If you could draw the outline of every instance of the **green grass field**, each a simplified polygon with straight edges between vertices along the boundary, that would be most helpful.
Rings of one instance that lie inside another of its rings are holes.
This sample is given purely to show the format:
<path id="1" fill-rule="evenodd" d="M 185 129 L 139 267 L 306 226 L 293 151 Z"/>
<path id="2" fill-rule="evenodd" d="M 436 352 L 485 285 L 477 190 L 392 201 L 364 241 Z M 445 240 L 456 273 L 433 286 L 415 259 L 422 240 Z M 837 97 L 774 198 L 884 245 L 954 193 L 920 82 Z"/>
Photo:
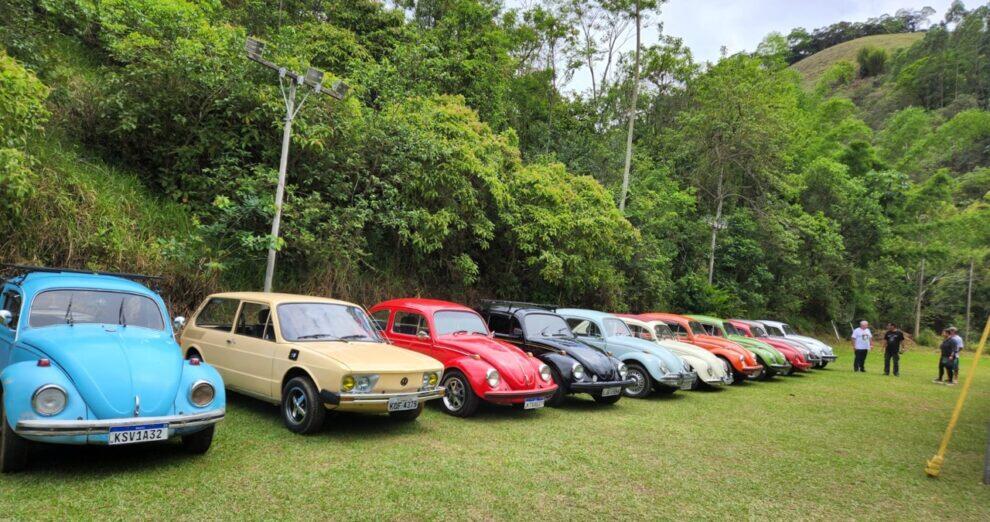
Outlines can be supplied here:
<path id="1" fill-rule="evenodd" d="M 837 62 L 845 60 L 856 64 L 856 55 L 861 48 L 867 46 L 873 46 L 886 49 L 892 54 L 895 50 L 909 46 L 918 41 L 924 36 L 923 32 L 886 34 L 868 36 L 852 40 L 830 47 L 793 64 L 791 67 L 796 70 L 802 75 L 804 85 L 809 88 L 814 86 L 820 76 L 830 67 Z"/>
<path id="2" fill-rule="evenodd" d="M 939 480 L 923 474 L 924 461 L 934 453 L 960 388 L 931 384 L 937 356 L 931 351 L 906 353 L 900 378 L 883 377 L 877 352 L 869 357 L 867 374 L 853 374 L 849 349 L 842 349 L 839 363 L 811 374 L 752 383 L 713 392 L 685 392 L 639 401 L 625 399 L 612 407 L 600 407 L 589 400 L 573 398 L 561 408 L 529 412 L 490 407 L 469 421 L 452 418 L 429 408 L 415 424 L 396 424 L 383 417 L 338 417 L 322 434 L 302 438 L 283 429 L 275 408 L 240 396 L 233 396 L 211 452 L 202 457 L 187 457 L 176 444 L 121 449 L 48 447 L 34 459 L 30 471 L 0 477 L 0 518 L 93 519 L 441 519 L 584 519 L 588 518 L 711 519 L 990 519 L 990 486 L 980 485 L 990 410 L 990 366 L 981 367 Z"/>

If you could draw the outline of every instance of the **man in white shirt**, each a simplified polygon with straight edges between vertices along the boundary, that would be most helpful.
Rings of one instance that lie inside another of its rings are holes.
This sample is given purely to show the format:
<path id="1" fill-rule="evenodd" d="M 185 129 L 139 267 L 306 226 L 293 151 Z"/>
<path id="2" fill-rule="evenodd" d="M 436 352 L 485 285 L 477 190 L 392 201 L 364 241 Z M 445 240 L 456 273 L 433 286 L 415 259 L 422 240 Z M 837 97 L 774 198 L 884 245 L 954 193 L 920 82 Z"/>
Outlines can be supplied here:
<path id="1" fill-rule="evenodd" d="M 873 340 L 873 335 L 869 328 L 869 323 L 865 320 L 860 322 L 860 326 L 853 331 L 851 337 L 855 355 L 854 360 L 854 371 L 865 372 L 865 361 L 870 349 L 872 348 Z"/>

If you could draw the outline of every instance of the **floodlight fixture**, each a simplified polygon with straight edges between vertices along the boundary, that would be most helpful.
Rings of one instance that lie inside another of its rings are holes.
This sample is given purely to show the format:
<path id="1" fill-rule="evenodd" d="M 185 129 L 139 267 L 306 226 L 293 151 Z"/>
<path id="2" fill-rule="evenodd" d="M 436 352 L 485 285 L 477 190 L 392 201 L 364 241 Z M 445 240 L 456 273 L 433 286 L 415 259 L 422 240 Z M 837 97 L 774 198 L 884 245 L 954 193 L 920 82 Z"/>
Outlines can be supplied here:
<path id="1" fill-rule="evenodd" d="M 311 67 L 306 71 L 303 81 L 305 84 L 311 86 L 317 93 L 321 92 L 322 85 L 325 73 L 321 70 Z"/>
<path id="2" fill-rule="evenodd" d="M 253 38 L 247 38 L 245 42 L 245 50 L 249 58 L 255 61 L 261 60 L 264 53 L 265 46 L 264 42 L 258 40 Z"/>
<path id="3" fill-rule="evenodd" d="M 338 79 L 332 86 L 332 90 L 327 92 L 331 96 L 339 100 L 343 99 L 346 95 L 349 90 L 349 85 Z"/>

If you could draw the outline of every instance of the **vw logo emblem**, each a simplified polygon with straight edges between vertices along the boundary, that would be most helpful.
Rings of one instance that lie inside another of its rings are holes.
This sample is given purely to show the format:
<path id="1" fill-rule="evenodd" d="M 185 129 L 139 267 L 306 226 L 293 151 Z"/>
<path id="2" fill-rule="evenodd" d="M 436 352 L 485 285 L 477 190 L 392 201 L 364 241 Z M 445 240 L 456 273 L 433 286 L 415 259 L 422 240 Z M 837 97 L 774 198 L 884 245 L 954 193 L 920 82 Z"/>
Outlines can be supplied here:
<path id="1" fill-rule="evenodd" d="M 403 377 L 400 382 L 402 386 L 403 385 L 404 386 L 408 384 L 408 379 L 407 377 Z"/>

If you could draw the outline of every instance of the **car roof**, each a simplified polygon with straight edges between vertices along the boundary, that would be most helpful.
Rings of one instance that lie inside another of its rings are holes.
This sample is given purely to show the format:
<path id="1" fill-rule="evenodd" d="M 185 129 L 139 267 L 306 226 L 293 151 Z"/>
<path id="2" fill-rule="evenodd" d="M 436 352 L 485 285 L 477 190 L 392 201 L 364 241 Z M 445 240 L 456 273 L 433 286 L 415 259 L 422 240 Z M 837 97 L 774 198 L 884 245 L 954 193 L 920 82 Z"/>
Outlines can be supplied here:
<path id="1" fill-rule="evenodd" d="M 24 293 L 32 295 L 49 289 L 68 288 L 73 288 L 130 292 L 148 295 L 157 295 L 153 290 L 142 284 L 132 280 L 116 276 L 68 272 L 32 272 L 8 281 L 20 287 Z"/>
<path id="2" fill-rule="evenodd" d="M 571 308 L 561 308 L 556 310 L 559 315 L 581 316 L 590 319 L 601 320 L 607 318 L 615 318 L 612 314 L 595 310 Z"/>
<path id="3" fill-rule="evenodd" d="M 778 321 L 762 319 L 762 320 L 757 321 L 765 325 L 780 328 L 787 323 L 782 322 Z"/>
<path id="4" fill-rule="evenodd" d="M 328 303 L 360 307 L 359 305 L 349 302 L 335 299 L 316 296 L 311 296 L 295 294 L 267 292 L 224 292 L 212 294 L 207 298 L 223 298 L 240 300 L 268 302 L 272 304 L 305 302 L 318 303 Z"/>
<path id="5" fill-rule="evenodd" d="M 448 301 L 422 298 L 397 298 L 378 303 L 371 308 L 377 308 L 382 307 L 395 308 L 399 307 L 412 309 L 420 311 L 426 314 L 431 314 L 437 311 L 446 310 L 466 311 L 476 313 L 473 309 L 461 304 Z"/>
<path id="6" fill-rule="evenodd" d="M 637 315 L 638 319 L 651 321 L 661 321 L 690 322 L 691 318 L 679 314 L 660 312 L 648 312 Z"/>
<path id="7" fill-rule="evenodd" d="M 649 323 L 652 322 L 659 322 L 657 321 L 645 321 L 633 316 L 625 314 L 620 315 L 616 313 L 616 317 L 617 317 L 624 322 L 642 327 L 645 327 L 649 330 L 651 330 Z"/>
<path id="8" fill-rule="evenodd" d="M 724 322 L 722 319 L 712 316 L 703 315 L 695 314 L 688 314 L 687 317 L 704 323 L 705 322 L 720 324 Z"/>

